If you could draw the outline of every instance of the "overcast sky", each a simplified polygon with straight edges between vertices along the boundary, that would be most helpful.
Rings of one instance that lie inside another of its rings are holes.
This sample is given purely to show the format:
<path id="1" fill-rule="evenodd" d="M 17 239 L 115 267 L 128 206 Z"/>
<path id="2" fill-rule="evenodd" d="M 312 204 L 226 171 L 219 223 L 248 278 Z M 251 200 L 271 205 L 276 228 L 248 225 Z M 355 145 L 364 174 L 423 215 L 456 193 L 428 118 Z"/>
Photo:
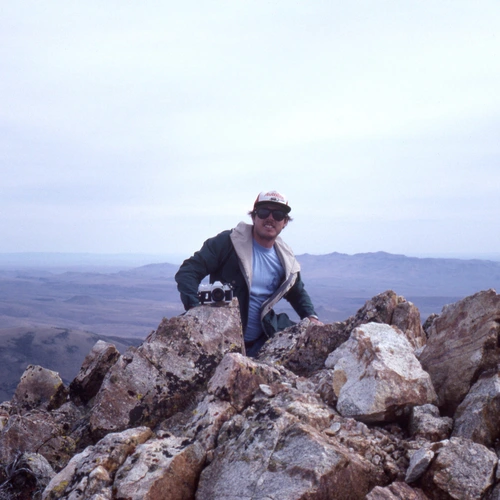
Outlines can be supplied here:
<path id="1" fill-rule="evenodd" d="M 129 1 L 3 1 L 0 14 L 0 252 L 43 252 L 144 253 L 190 255 L 207 238 L 246 219 L 258 191 L 276 189 L 288 195 L 294 220 L 282 234 L 297 254 L 353 253 L 383 251 L 413 255 L 487 255 L 500 252 L 500 1 L 376 0 L 344 1 L 325 0 Z"/>

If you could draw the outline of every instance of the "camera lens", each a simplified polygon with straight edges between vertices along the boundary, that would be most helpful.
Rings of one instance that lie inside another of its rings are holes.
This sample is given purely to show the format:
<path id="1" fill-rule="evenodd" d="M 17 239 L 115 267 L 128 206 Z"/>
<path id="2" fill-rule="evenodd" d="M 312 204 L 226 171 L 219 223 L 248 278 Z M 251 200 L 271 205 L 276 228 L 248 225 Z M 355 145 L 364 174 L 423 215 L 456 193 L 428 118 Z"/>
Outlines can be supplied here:
<path id="1" fill-rule="evenodd" d="M 213 288 L 212 291 L 212 300 L 216 302 L 223 301 L 225 298 L 225 293 L 223 289 L 221 288 Z"/>

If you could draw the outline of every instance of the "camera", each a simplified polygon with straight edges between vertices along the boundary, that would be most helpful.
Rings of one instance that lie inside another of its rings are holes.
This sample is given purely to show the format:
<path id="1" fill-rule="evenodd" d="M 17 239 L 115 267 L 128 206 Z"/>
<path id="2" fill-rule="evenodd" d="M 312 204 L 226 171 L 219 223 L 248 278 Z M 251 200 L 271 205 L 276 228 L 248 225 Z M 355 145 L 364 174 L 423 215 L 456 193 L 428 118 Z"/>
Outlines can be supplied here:
<path id="1" fill-rule="evenodd" d="M 233 297 L 233 292 L 232 287 L 228 284 L 223 284 L 219 281 L 217 281 L 212 284 L 200 284 L 198 290 L 198 298 L 201 304 L 203 304 L 206 302 L 230 302 Z"/>

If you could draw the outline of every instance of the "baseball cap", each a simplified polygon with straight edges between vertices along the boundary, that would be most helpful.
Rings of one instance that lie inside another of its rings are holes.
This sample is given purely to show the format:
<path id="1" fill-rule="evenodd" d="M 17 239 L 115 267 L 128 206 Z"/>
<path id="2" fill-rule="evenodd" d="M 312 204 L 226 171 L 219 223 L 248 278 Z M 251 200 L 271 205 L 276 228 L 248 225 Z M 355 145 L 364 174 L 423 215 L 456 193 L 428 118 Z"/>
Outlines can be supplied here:
<path id="1" fill-rule="evenodd" d="M 291 207 L 288 205 L 288 201 L 286 197 L 282 194 L 277 191 L 267 191 L 265 192 L 261 192 L 257 197 L 254 203 L 254 209 L 260 205 L 264 203 L 272 203 L 277 204 L 282 206 L 283 210 L 287 213 L 291 211 Z"/>

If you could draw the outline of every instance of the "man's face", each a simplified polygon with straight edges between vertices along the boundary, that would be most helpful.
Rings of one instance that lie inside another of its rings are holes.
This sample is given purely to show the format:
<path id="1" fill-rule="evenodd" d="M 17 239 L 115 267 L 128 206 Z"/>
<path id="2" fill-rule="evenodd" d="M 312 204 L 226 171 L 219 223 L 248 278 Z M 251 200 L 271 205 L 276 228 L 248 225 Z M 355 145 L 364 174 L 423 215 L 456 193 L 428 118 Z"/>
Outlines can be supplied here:
<path id="1" fill-rule="evenodd" d="M 274 244 L 274 242 L 283 229 L 287 224 L 286 218 L 280 221 L 276 221 L 273 217 L 272 213 L 268 213 L 270 214 L 262 220 L 258 215 L 253 216 L 254 228 L 254 237 L 257 242 L 262 245 L 269 248 Z M 270 210 L 282 210 L 282 206 L 272 203 L 265 203 L 267 204 L 260 205 L 259 208 L 266 208 Z"/>

